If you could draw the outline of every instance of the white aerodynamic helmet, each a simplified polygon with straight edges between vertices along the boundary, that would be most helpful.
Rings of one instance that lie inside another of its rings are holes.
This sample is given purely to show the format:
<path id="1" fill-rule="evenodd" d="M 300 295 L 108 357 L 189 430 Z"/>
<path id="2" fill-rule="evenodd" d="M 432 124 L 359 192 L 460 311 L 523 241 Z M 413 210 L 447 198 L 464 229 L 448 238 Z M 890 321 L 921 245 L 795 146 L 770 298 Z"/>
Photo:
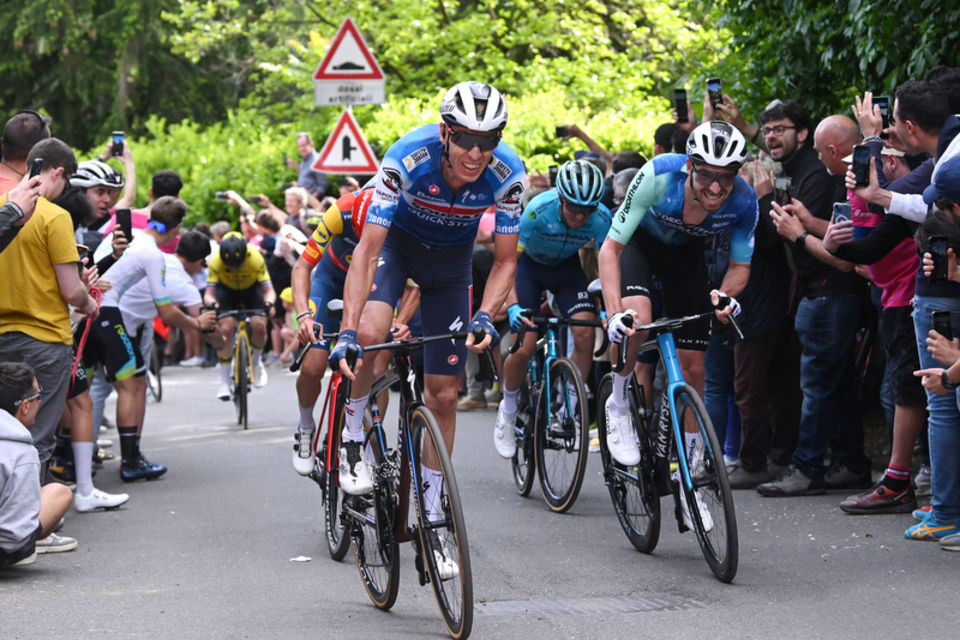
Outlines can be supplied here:
<path id="1" fill-rule="evenodd" d="M 691 133 L 687 140 L 686 151 L 691 160 L 713 166 L 739 169 L 746 159 L 747 149 L 746 139 L 734 126 L 727 122 L 721 121 L 710 121 L 697 126 Z"/>
<path id="2" fill-rule="evenodd" d="M 444 122 L 449 125 L 462 127 L 473 131 L 490 132 L 499 132 L 505 127 L 507 119 L 507 110 L 505 100 L 501 93 L 490 85 L 477 81 L 466 81 L 457 84 L 448 90 L 443 99 L 440 112 Z"/>
<path id="3" fill-rule="evenodd" d="M 105 163 L 98 160 L 90 160 L 79 163 L 76 173 L 70 179 L 70 184 L 76 187 L 87 189 L 94 186 L 101 185 L 113 188 L 120 188 L 124 186 L 123 175 Z"/>

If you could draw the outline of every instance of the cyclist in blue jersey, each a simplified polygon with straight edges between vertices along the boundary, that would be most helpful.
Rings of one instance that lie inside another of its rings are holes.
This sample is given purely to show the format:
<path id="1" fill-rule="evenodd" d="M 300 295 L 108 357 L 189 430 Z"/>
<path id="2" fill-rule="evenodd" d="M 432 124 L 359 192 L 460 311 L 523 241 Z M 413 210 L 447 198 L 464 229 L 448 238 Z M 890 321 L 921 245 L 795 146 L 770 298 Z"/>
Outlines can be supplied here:
<path id="1" fill-rule="evenodd" d="M 375 193 L 345 282 L 344 309 L 339 338 L 329 357 L 353 381 L 340 454 L 340 483 L 345 493 L 362 494 L 372 490 L 371 473 L 361 458 L 362 419 L 372 378 L 373 358 L 360 358 L 355 375 L 343 358 L 347 347 L 379 343 L 387 336 L 395 306 L 409 277 L 420 285 L 423 331 L 428 335 L 479 327 L 487 334 L 480 343 L 445 341 L 424 346 L 425 401 L 436 417 L 450 451 L 454 441 L 458 382 L 468 347 L 478 352 L 499 340 L 490 315 L 501 307 L 512 285 L 517 258 L 516 248 L 525 172 L 518 155 L 500 139 L 508 117 L 504 98 L 494 87 L 480 82 L 461 82 L 446 92 L 440 108 L 442 123 L 423 126 L 405 135 L 387 150 L 376 179 Z M 479 309 L 470 321 L 471 257 L 481 214 L 492 205 L 496 211 L 495 259 Z M 442 518 L 438 500 L 443 482 L 438 463 L 424 455 L 422 472 L 427 484 L 426 505 L 430 519 Z"/>
<path id="2" fill-rule="evenodd" d="M 608 449 L 617 461 L 627 466 L 639 464 L 640 454 L 628 414 L 627 381 L 647 332 L 637 332 L 625 326 L 623 319 L 629 313 L 640 325 L 652 321 L 648 282 L 654 273 L 661 282 L 664 310 L 669 316 L 688 315 L 707 312 L 723 293 L 732 299 L 729 305 L 715 314 L 725 324 L 730 314 L 740 312 L 735 299 L 749 279 L 758 207 L 755 191 L 737 174 L 746 157 L 746 140 L 738 130 L 722 120 L 700 124 L 689 136 L 685 154 L 663 154 L 650 160 L 634 178 L 599 255 L 599 269 L 608 319 L 608 336 L 618 347 L 627 336 L 627 367 L 613 378 L 613 391 L 606 405 Z M 686 326 L 675 334 L 683 377 L 702 395 L 704 387 L 704 352 L 708 344 L 709 324 L 705 322 Z M 729 265 L 719 290 L 709 291 L 702 240 L 727 230 L 731 229 L 731 248 Z M 687 439 L 695 439 L 694 429 L 688 429 Z M 694 450 L 693 443 L 688 441 L 688 450 Z"/>
<path id="3" fill-rule="evenodd" d="M 565 163 L 557 173 L 557 188 L 543 192 L 530 201 L 521 218 L 515 286 L 514 303 L 507 308 L 511 329 L 518 332 L 522 322 L 534 326 L 521 315 L 523 310 L 539 310 L 544 291 L 552 292 L 560 312 L 567 318 L 594 320 L 596 316 L 594 307 L 587 294 L 588 280 L 582 269 L 578 255 L 579 249 L 593 240 L 598 251 L 610 228 L 611 216 L 607 207 L 600 202 L 604 192 L 604 179 L 599 169 L 587 161 L 578 160 Z M 499 456 L 512 458 L 516 450 L 514 431 L 517 408 L 517 396 L 530 358 L 534 353 L 537 337 L 535 332 L 529 332 L 517 352 L 507 356 L 503 366 L 503 398 L 499 406 L 494 435 L 494 443 Z M 570 327 L 575 342 L 572 358 L 585 380 L 590 370 L 594 335 L 593 327 Z"/>

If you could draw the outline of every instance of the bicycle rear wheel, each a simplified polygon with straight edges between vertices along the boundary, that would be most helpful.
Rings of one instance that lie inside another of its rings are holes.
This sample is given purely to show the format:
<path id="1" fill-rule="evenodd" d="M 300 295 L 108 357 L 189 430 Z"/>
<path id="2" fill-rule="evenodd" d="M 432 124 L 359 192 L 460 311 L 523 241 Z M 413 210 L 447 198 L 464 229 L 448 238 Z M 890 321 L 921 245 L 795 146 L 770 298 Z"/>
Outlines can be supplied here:
<path id="1" fill-rule="evenodd" d="M 467 538 L 461 503 L 453 468 L 444 440 L 434 416 L 427 408 L 420 406 L 411 411 L 409 436 L 413 445 L 413 454 L 411 458 L 412 476 L 416 477 L 412 483 L 416 506 L 423 563 L 449 634 L 456 640 L 467 638 L 471 634 L 473 617 L 472 576 Z M 421 462 L 424 458 L 439 467 L 442 486 L 438 489 L 428 487 L 429 481 L 423 480 Z M 440 512 L 440 519 L 431 521 L 429 511 Z M 427 500 L 439 500 L 439 504 L 427 504 Z"/>
<path id="2" fill-rule="evenodd" d="M 317 472 L 322 474 L 324 481 L 322 493 L 324 503 L 325 535 L 330 556 L 338 562 L 344 558 L 350 546 L 350 537 L 347 533 L 340 515 L 340 510 L 343 499 L 343 493 L 339 485 L 339 457 L 340 435 L 344 422 L 344 413 L 343 386 L 334 390 L 335 395 L 331 412 L 332 420 L 328 421 L 327 427 L 328 433 L 320 434 L 327 416 L 323 416 L 320 426 L 317 430 L 318 437 L 326 438 L 325 443 L 316 459 Z M 330 384 L 337 384 L 334 380 Z M 325 472 L 320 471 L 325 468 Z"/>
<path id="3" fill-rule="evenodd" d="M 687 451 L 685 442 L 677 443 L 678 455 L 685 455 L 688 460 L 693 487 L 688 487 L 681 477 L 680 484 L 690 521 L 699 541 L 702 552 L 712 571 L 719 580 L 729 583 L 735 577 L 738 566 L 738 536 L 735 510 L 720 446 L 703 402 L 695 390 L 687 384 L 676 388 L 673 394 L 679 425 L 696 422 L 698 433 L 693 451 Z M 691 508 L 695 503 L 698 508 Z"/>
<path id="4" fill-rule="evenodd" d="M 237 420 L 238 425 L 242 425 L 245 431 L 248 427 L 248 395 L 250 382 L 249 377 L 250 366 L 249 359 L 249 344 L 245 333 L 241 332 L 237 338 L 237 347 L 235 353 L 235 368 L 234 377 L 235 383 L 234 400 L 236 408 Z"/>
<path id="5" fill-rule="evenodd" d="M 607 430 L 605 404 L 612 390 L 612 373 L 603 378 L 598 391 L 598 435 L 604 476 L 618 520 L 624 532 L 635 548 L 644 553 L 651 553 L 659 542 L 661 517 L 660 498 L 656 488 L 655 477 L 656 462 L 652 445 L 651 434 L 640 417 L 636 396 L 632 392 L 628 394 L 630 401 L 630 414 L 639 439 L 641 456 L 641 463 L 635 467 L 625 467 L 613 459 L 607 446 L 606 437 Z"/>
<path id="6" fill-rule="evenodd" d="M 516 420 L 517 440 L 517 450 L 511 461 L 514 482 L 519 495 L 526 497 L 532 488 L 535 468 L 533 437 L 536 411 L 535 410 L 536 397 L 532 392 L 533 386 L 529 370 L 518 391 L 517 402 L 518 407 Z"/>
<path id="7" fill-rule="evenodd" d="M 363 447 L 367 461 L 374 469 L 374 491 L 361 497 L 342 494 L 343 500 L 344 523 L 349 529 L 356 562 L 362 581 L 370 599 L 377 608 L 388 611 L 395 603 L 399 588 L 399 545 L 393 529 L 397 510 L 397 471 L 395 465 L 385 464 L 377 445 L 368 443 Z"/>
<path id="8" fill-rule="evenodd" d="M 158 352 L 159 346 L 154 343 L 151 353 L 149 365 L 146 372 L 147 383 L 150 393 L 153 395 L 155 402 L 160 402 L 162 398 L 161 358 L 163 356 Z"/>
<path id="9" fill-rule="evenodd" d="M 557 358 L 551 362 L 541 389 L 537 407 L 534 443 L 538 475 L 542 496 L 551 510 L 562 513 L 568 510 L 574 503 L 581 487 L 586 467 L 589 440 L 586 407 L 586 394 L 579 372 L 572 362 L 565 358 Z"/>

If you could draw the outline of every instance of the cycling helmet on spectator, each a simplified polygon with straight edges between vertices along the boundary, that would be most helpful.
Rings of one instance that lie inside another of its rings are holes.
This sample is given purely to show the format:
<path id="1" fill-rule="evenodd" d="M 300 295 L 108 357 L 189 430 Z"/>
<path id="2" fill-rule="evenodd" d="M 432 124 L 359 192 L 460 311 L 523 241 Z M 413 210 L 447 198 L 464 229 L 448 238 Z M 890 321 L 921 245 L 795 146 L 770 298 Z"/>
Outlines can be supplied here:
<path id="1" fill-rule="evenodd" d="M 556 181 L 558 192 L 564 201 L 574 205 L 583 206 L 596 206 L 601 200 L 604 189 L 604 178 L 598 167 L 591 163 L 583 160 L 575 160 L 564 163 L 558 171 Z"/>
<path id="2" fill-rule="evenodd" d="M 356 195 L 352 209 L 351 217 L 353 230 L 357 238 L 360 238 L 367 214 L 374 192 L 373 188 L 368 188 L 362 190 Z"/>
<path id="3" fill-rule="evenodd" d="M 233 268 L 239 268 L 245 260 L 247 255 L 247 241 L 245 237 L 236 231 L 231 231 L 222 238 L 219 248 L 219 255 L 223 263 L 227 266 Z"/>
<path id="4" fill-rule="evenodd" d="M 124 185 L 124 180 L 122 174 L 105 163 L 98 160 L 90 160 L 79 163 L 77 170 L 74 175 L 70 178 L 70 184 L 76 187 L 85 189 L 100 185 L 112 188 L 122 188 Z"/>
<path id="5" fill-rule="evenodd" d="M 464 81 L 449 89 L 443 98 L 440 113 L 445 124 L 480 132 L 500 132 L 505 127 L 507 119 L 507 108 L 502 94 L 492 86 L 478 81 Z"/>
<path id="6" fill-rule="evenodd" d="M 689 136 L 687 141 L 686 152 L 692 161 L 713 166 L 739 169 L 746 160 L 747 144 L 743 135 L 732 124 L 722 121 L 710 121 L 697 126 Z"/>

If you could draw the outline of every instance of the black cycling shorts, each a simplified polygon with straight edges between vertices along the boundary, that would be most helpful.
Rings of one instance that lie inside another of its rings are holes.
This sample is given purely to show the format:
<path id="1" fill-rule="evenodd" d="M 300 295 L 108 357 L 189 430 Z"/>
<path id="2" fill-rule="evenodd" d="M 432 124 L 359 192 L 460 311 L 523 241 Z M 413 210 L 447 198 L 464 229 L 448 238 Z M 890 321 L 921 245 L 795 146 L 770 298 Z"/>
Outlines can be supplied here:
<path id="1" fill-rule="evenodd" d="M 263 288 L 259 283 L 245 289 L 238 290 L 227 287 L 220 283 L 215 284 L 215 296 L 220 312 L 246 310 L 263 310 L 265 307 Z"/>
<path id="2" fill-rule="evenodd" d="M 537 313 L 543 300 L 542 292 L 546 290 L 553 293 L 557 307 L 564 318 L 570 318 L 573 314 L 583 312 L 597 313 L 595 307 L 589 299 L 587 291 L 588 282 L 577 255 L 572 256 L 557 265 L 546 265 L 536 262 L 524 253 L 518 258 L 515 278 L 518 302 L 523 307 Z"/>
<path id="3" fill-rule="evenodd" d="M 102 307 L 97 318 L 93 322 L 85 345 L 82 357 L 87 378 L 92 378 L 96 367 L 102 366 L 108 381 L 113 382 L 125 380 L 132 377 L 145 375 L 145 368 L 142 355 L 137 344 L 127 332 L 118 307 Z M 89 319 L 85 319 L 78 327 L 75 333 L 75 342 L 79 343 L 84 327 Z"/>

